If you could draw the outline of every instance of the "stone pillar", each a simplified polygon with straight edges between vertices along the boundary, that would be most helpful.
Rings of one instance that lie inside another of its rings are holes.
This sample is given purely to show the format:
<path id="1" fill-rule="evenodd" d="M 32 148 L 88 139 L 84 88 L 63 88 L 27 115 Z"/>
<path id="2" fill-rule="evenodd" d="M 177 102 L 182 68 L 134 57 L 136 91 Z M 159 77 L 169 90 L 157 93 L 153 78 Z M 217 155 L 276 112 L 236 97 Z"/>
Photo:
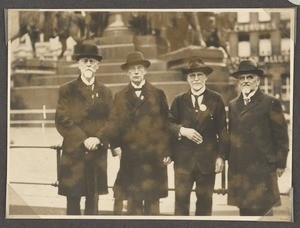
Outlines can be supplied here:
<path id="1" fill-rule="evenodd" d="M 280 55 L 281 53 L 281 29 L 279 28 L 271 32 L 271 40 L 272 54 L 275 55 Z M 276 27 L 277 28 L 280 22 L 280 14 L 278 13 L 271 13 L 271 23 L 275 23 Z"/>

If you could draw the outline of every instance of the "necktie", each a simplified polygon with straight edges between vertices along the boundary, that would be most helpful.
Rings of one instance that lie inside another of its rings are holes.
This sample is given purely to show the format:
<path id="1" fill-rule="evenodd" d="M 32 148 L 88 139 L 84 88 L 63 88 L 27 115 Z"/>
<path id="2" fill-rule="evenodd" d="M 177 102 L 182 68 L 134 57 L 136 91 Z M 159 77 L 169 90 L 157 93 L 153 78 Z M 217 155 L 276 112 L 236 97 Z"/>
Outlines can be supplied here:
<path id="1" fill-rule="evenodd" d="M 142 88 L 133 88 L 137 97 L 141 98 L 142 90 Z"/>
<path id="2" fill-rule="evenodd" d="M 244 104 L 247 105 L 250 103 L 250 98 L 245 98 L 244 100 Z"/>
<path id="3" fill-rule="evenodd" d="M 198 95 L 194 95 L 193 93 L 193 95 L 195 99 L 195 111 L 198 112 L 200 108 L 199 109 L 199 105 L 198 98 L 203 94 Z"/>
<path id="4" fill-rule="evenodd" d="M 93 83 L 92 85 L 88 85 L 87 88 L 89 94 L 92 99 L 94 99 L 94 95 L 93 88 L 94 90 L 93 86 L 94 87 Z"/>

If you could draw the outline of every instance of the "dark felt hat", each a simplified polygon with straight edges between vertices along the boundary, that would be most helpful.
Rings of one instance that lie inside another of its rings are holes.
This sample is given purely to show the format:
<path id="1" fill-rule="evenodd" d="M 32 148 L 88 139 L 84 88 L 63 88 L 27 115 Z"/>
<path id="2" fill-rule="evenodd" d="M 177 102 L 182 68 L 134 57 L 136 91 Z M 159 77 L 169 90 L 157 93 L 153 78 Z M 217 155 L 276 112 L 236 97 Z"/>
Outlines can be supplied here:
<path id="1" fill-rule="evenodd" d="M 231 73 L 231 76 L 238 78 L 239 75 L 244 74 L 255 74 L 262 78 L 264 71 L 258 68 L 257 65 L 256 61 L 252 60 L 254 59 L 249 59 L 247 60 L 243 60 L 239 63 L 238 70 L 235 72 Z"/>
<path id="2" fill-rule="evenodd" d="M 126 58 L 126 62 L 125 63 L 121 65 L 121 69 L 125 71 L 126 70 L 131 66 L 133 65 L 137 65 L 141 64 L 142 65 L 146 68 L 148 68 L 151 64 L 151 62 L 145 59 L 144 58 L 142 53 L 140 52 L 132 52 L 128 54 L 127 54 Z"/>
<path id="3" fill-rule="evenodd" d="M 74 57 L 77 61 L 82 58 L 93 58 L 99 60 L 97 61 L 101 61 L 103 57 L 100 55 L 99 55 L 97 46 L 90 44 L 80 44 L 75 46 L 75 51 L 74 49 L 75 54 Z"/>
<path id="4" fill-rule="evenodd" d="M 204 61 L 201 58 L 195 57 L 189 61 L 188 67 L 187 67 L 183 69 L 183 73 L 188 74 L 194 72 L 202 72 L 207 75 L 211 74 L 213 71 L 214 70 L 210 67 L 206 65 L 205 65 Z"/>

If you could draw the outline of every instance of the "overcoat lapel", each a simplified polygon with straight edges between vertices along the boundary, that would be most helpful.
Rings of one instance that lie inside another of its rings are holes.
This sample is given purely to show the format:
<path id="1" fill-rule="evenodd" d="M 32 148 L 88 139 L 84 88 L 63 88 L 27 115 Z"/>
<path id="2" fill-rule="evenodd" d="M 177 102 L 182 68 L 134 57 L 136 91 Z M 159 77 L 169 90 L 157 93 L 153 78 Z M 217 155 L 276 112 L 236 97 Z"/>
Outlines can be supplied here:
<path id="1" fill-rule="evenodd" d="M 186 109 L 183 111 L 188 112 L 187 115 L 187 116 L 191 116 L 192 117 L 191 120 L 193 122 L 195 122 L 197 118 L 197 112 L 196 114 L 192 101 L 191 96 L 191 92 L 190 90 L 184 94 L 184 97 Z"/>
<path id="2" fill-rule="evenodd" d="M 80 95 L 89 102 L 91 103 L 92 101 L 91 95 L 86 87 L 86 86 L 82 81 L 80 77 L 80 75 L 77 80 L 77 84 L 76 82 L 75 86 L 76 84 L 75 89 L 78 90 L 78 91 L 79 92 L 74 94 L 78 94 Z"/>
<path id="3" fill-rule="evenodd" d="M 136 96 L 135 92 L 133 88 L 130 84 L 127 87 L 127 89 L 125 93 L 126 93 L 126 97 L 132 105 L 132 114 L 136 113 L 137 110 L 151 97 L 152 93 L 151 87 L 150 87 L 149 83 L 146 82 L 144 86 L 143 87 L 142 91 L 141 96 L 143 96 L 143 99 L 140 98 Z"/>
<path id="4" fill-rule="evenodd" d="M 255 107 L 259 104 L 262 99 L 263 101 L 263 93 L 259 90 L 258 89 L 256 93 L 255 93 L 251 99 L 251 102 L 247 105 L 246 105 L 241 113 L 241 115 L 245 114 L 246 113 Z"/>
<path id="5" fill-rule="evenodd" d="M 236 101 L 238 110 L 239 110 L 239 113 L 241 113 L 245 107 L 243 97 L 241 93 L 240 95 Z"/>

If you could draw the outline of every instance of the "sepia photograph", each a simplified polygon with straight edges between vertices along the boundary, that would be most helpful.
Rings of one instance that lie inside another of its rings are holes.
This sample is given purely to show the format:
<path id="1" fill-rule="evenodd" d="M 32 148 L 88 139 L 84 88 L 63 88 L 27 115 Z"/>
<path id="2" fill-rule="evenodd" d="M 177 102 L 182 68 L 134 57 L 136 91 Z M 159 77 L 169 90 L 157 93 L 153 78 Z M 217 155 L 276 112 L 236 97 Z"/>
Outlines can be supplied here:
<path id="1" fill-rule="evenodd" d="M 8 45 L 7 172 L 5 215 L 7 219 L 97 219 L 205 220 L 294 222 L 292 172 L 294 53 L 296 8 L 263 8 L 157 9 L 15 9 L 6 9 Z"/>

